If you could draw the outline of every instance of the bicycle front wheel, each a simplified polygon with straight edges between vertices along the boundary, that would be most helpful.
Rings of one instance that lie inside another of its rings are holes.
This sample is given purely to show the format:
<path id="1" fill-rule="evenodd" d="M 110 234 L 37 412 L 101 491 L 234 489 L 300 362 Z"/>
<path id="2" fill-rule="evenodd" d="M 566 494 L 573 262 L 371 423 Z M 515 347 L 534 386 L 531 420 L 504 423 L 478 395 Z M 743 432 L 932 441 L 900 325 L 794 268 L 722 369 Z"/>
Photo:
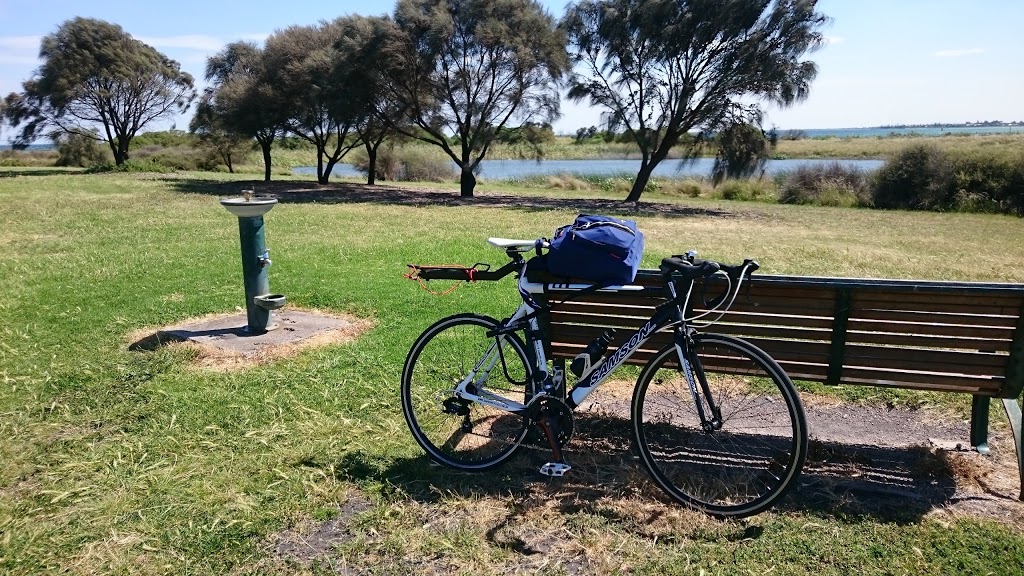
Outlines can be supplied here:
<path id="1" fill-rule="evenodd" d="M 454 390 L 466 378 L 472 379 L 475 394 L 522 404 L 533 395 L 530 367 L 524 345 L 519 337 L 510 333 L 497 338 L 486 336 L 499 325 L 493 318 L 472 314 L 459 314 L 442 319 L 427 329 L 414 343 L 405 362 L 401 384 L 402 405 L 405 418 L 414 438 L 432 460 L 448 466 L 466 471 L 480 471 L 495 467 L 512 456 L 527 434 L 527 420 L 524 416 L 457 397 Z"/>
<path id="2" fill-rule="evenodd" d="M 696 400 L 680 366 L 675 345 L 664 348 L 644 367 L 633 395 L 632 418 L 635 440 L 644 464 L 652 478 L 674 499 L 686 505 L 718 517 L 744 517 L 762 512 L 774 504 L 795 481 L 802 467 L 807 451 L 806 421 L 798 395 L 788 376 L 770 356 L 748 342 L 722 335 L 702 334 L 695 336 L 689 359 L 696 383 Z M 703 420 L 698 414 L 698 401 L 705 415 Z"/>

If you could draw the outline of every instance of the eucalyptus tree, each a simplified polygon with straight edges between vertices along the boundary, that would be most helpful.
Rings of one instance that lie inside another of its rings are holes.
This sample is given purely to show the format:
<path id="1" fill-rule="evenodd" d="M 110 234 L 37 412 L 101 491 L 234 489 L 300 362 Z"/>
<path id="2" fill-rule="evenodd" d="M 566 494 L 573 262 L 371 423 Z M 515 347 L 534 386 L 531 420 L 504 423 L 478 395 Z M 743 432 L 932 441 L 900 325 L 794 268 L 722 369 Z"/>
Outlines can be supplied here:
<path id="1" fill-rule="evenodd" d="M 559 99 L 557 82 L 569 67 L 564 35 L 553 18 L 535 0 L 399 0 L 393 14 L 398 35 L 392 43 L 388 97 L 406 108 L 412 127 L 396 127 L 405 135 L 440 147 L 461 168 L 461 195 L 472 197 L 476 182 L 475 173 L 497 134 L 512 120 L 526 122 L 551 121 L 557 116 Z"/>
<path id="2" fill-rule="evenodd" d="M 224 137 L 236 135 L 255 139 L 261 149 L 265 168 L 264 181 L 271 181 L 272 145 L 283 130 L 287 113 L 276 88 L 269 78 L 266 66 L 265 52 L 256 45 L 249 42 L 236 42 L 227 45 L 221 52 L 208 59 L 206 67 L 205 76 L 210 85 L 205 91 L 192 124 L 196 130 L 201 131 L 208 128 L 223 133 Z"/>
<path id="3" fill-rule="evenodd" d="M 387 47 L 394 38 L 392 21 L 386 17 L 372 17 L 352 16 L 342 20 L 341 36 L 336 43 L 332 73 L 332 82 L 337 86 L 347 86 L 344 96 L 347 100 L 346 104 L 357 119 L 353 128 L 368 157 L 367 185 L 375 184 L 378 150 L 383 143 L 397 134 L 393 126 L 401 123 L 406 111 L 404 104 L 387 97 L 385 89 L 388 73 Z"/>
<path id="4" fill-rule="evenodd" d="M 363 94 L 366 87 L 357 82 L 339 81 L 339 75 L 335 69 L 335 48 L 342 40 L 353 16 L 311 26 L 293 26 L 277 32 L 266 40 L 265 49 L 270 80 L 280 94 L 280 104 L 288 112 L 285 123 L 287 131 L 314 145 L 317 151 L 317 181 L 326 184 L 334 167 L 342 157 L 359 144 L 358 138 L 352 137 L 355 127 L 366 117 L 367 109 Z"/>
<path id="5" fill-rule="evenodd" d="M 71 134 L 107 142 L 118 166 L 128 160 L 131 141 L 142 128 L 153 121 L 185 112 L 196 96 L 191 75 L 180 70 L 180 65 L 149 46 L 133 38 L 118 25 L 95 19 L 78 17 L 61 23 L 56 32 L 42 38 L 39 55 L 43 63 L 23 85 L 23 92 L 12 94 L 6 99 L 5 117 L 10 124 L 20 128 L 16 141 L 24 144 L 42 136 L 57 137 L 61 134 Z"/>
<path id="6" fill-rule="evenodd" d="M 805 98 L 818 68 L 803 56 L 822 45 L 821 30 L 829 18 L 815 11 L 816 0 L 581 0 L 568 8 L 561 24 L 567 35 L 576 72 L 570 76 L 568 98 L 606 108 L 611 128 L 623 127 L 640 148 L 642 162 L 627 201 L 638 201 L 654 169 L 690 130 L 709 132 L 720 129 L 727 119 L 747 115 L 750 120 L 760 114 L 759 102 L 771 102 L 785 107 Z"/>

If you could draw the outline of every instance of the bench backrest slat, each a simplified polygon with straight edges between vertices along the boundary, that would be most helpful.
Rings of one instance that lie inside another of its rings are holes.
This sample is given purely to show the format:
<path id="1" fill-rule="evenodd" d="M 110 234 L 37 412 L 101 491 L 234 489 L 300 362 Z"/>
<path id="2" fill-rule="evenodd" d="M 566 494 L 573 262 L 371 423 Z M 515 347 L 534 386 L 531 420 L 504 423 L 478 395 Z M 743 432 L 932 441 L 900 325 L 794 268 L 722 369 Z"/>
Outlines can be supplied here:
<path id="1" fill-rule="evenodd" d="M 1019 395 L 1024 382 L 1024 286 L 1009 284 L 823 278 L 787 276 L 756 276 L 754 283 L 737 298 L 731 310 L 709 330 L 742 337 L 761 347 L 778 361 L 793 378 L 832 383 L 865 384 L 931 390 L 950 390 L 1005 397 Z M 636 283 L 647 287 L 640 293 L 592 293 L 566 300 L 567 293 L 551 293 L 550 302 L 561 302 L 553 308 L 549 328 L 554 356 L 572 357 L 610 326 L 618 330 L 610 348 L 614 350 L 650 317 L 654 308 L 666 300 L 659 275 L 641 270 Z M 656 351 L 671 343 L 670 333 L 659 333 L 629 361 L 641 365 Z M 694 290 L 694 299 L 700 301 L 699 289 Z M 709 287 L 710 296 L 717 294 Z"/>

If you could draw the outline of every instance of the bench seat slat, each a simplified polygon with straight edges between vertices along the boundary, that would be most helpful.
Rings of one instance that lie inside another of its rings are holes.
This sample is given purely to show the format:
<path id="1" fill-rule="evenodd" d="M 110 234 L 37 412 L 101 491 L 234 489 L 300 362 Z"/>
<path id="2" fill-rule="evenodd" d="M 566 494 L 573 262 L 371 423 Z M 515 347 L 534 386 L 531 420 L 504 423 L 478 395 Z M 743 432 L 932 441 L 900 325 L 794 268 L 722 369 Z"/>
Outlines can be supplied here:
<path id="1" fill-rule="evenodd" d="M 960 375 L 927 373 L 893 370 L 886 371 L 872 368 L 856 367 L 845 367 L 841 383 L 917 389 L 921 390 L 950 391 L 969 393 L 977 393 L 987 395 L 997 395 L 1003 384 L 1004 379 L 999 377 L 980 377 L 968 375 Z"/>

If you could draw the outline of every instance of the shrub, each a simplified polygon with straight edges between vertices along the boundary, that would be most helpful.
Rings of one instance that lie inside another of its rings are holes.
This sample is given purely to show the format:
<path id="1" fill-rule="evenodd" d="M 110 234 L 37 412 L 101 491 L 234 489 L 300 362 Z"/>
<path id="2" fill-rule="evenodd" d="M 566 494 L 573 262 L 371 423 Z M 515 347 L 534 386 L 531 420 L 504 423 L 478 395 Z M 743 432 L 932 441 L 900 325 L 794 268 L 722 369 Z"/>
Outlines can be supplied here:
<path id="1" fill-rule="evenodd" d="M 947 209 L 952 203 L 953 190 L 950 184 L 951 170 L 950 160 L 945 152 L 934 145 L 922 144 L 915 144 L 900 151 L 888 160 L 876 174 L 873 197 L 873 202 L 876 207 L 890 209 L 908 209 L 941 210 Z"/>
<path id="2" fill-rule="evenodd" d="M 861 206 L 870 206 L 872 202 L 870 184 L 867 174 L 858 169 L 845 166 L 837 162 L 820 165 L 805 165 L 782 176 L 779 189 L 778 202 L 788 204 L 803 204 L 850 207 Z"/>
<path id="3" fill-rule="evenodd" d="M 457 176 L 455 168 L 449 159 L 433 150 L 420 147 L 389 147 L 378 150 L 376 169 L 378 179 L 386 181 L 415 181 L 448 182 L 455 180 Z M 369 160 L 364 150 L 357 150 L 352 153 L 351 161 L 355 168 L 365 174 L 369 168 Z"/>
<path id="4" fill-rule="evenodd" d="M 95 139 L 81 134 L 73 133 L 63 135 L 55 141 L 58 155 L 55 165 L 60 166 L 88 167 L 106 162 L 110 162 L 112 158 L 111 153 L 106 149 Z"/>
<path id="5" fill-rule="evenodd" d="M 7 167 L 48 167 L 54 165 L 57 157 L 56 150 L 34 150 L 28 151 L 7 149 L 0 152 L 0 166 Z"/>
<path id="6" fill-rule="evenodd" d="M 728 179 L 719 188 L 712 193 L 711 197 L 718 197 L 725 200 L 752 201 L 775 201 L 777 193 L 774 183 L 769 180 L 757 179 Z"/>
<path id="7" fill-rule="evenodd" d="M 120 166 L 110 163 L 98 164 L 85 171 L 89 173 L 124 172 L 129 173 L 145 172 L 160 173 L 167 173 L 175 171 L 173 169 L 158 163 L 150 159 L 130 159 Z"/>
<path id="8" fill-rule="evenodd" d="M 591 183 L 573 174 L 560 174 L 556 175 L 550 175 L 546 177 L 546 187 L 551 189 L 577 191 L 587 191 L 592 189 Z"/>
<path id="9" fill-rule="evenodd" d="M 197 142 L 197 138 L 187 132 L 173 129 L 166 131 L 146 132 L 137 135 L 132 141 L 132 147 L 139 147 L 154 146 L 161 147 L 186 147 L 195 146 Z"/>
<path id="10" fill-rule="evenodd" d="M 211 152 L 208 148 L 196 146 L 174 146 L 168 147 L 152 144 L 137 149 L 132 152 L 132 159 L 151 162 L 174 170 L 191 171 L 201 170 L 206 171 L 215 171 L 221 169 L 222 162 L 215 152 Z"/>
<path id="11" fill-rule="evenodd" d="M 691 179 L 669 179 L 671 180 L 659 181 L 658 189 L 661 193 L 672 196 L 680 196 L 694 198 L 701 197 L 709 188 L 707 185 L 699 181 Z"/>
<path id="12" fill-rule="evenodd" d="M 932 210 L 954 210 L 972 212 L 995 212 L 1024 216 L 1024 154 L 1000 149 L 961 150 L 947 153 L 929 145 L 915 145 L 901 151 L 888 161 L 877 174 L 874 193 L 875 203 L 877 207 Z"/>
<path id="13" fill-rule="evenodd" d="M 1014 155 L 985 151 L 968 154 L 957 154 L 952 159 L 951 179 L 952 201 L 951 209 L 970 212 L 992 212 L 1013 214 L 1024 217 L 1024 154 Z"/>

